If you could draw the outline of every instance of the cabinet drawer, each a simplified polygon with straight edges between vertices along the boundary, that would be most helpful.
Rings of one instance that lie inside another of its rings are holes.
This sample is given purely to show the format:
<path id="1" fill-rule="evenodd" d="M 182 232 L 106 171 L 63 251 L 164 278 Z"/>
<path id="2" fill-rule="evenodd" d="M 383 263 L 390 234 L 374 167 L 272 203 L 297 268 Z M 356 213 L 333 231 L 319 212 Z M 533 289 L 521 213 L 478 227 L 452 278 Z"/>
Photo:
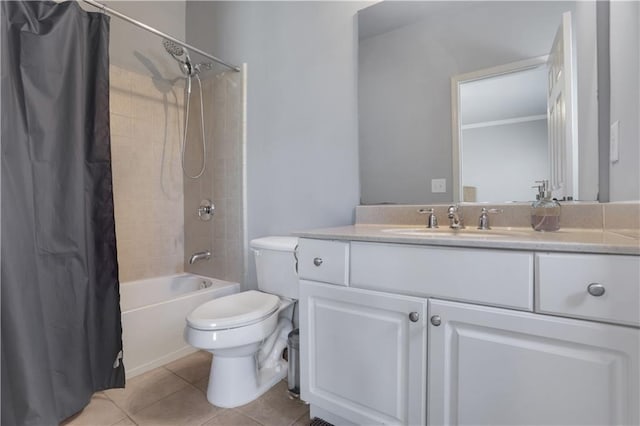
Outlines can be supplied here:
<path id="1" fill-rule="evenodd" d="M 525 310 L 533 310 L 533 253 L 528 252 L 417 246 L 396 244 L 364 243 L 352 242 L 351 247 L 351 286 L 417 296 L 452 299 Z"/>
<path id="2" fill-rule="evenodd" d="M 640 326 L 640 256 L 630 256 L 569 254 L 550 254 L 536 254 L 536 308 L 537 312 L 604 321 L 636 326 Z M 592 284 L 601 286 L 605 293 L 598 296 L 597 288 L 588 289 Z"/>
<path id="3" fill-rule="evenodd" d="M 305 279 L 347 286 L 348 284 L 349 242 L 337 241 L 306 239 L 302 238 L 299 242 L 298 251 L 298 269 L 300 278 Z"/>

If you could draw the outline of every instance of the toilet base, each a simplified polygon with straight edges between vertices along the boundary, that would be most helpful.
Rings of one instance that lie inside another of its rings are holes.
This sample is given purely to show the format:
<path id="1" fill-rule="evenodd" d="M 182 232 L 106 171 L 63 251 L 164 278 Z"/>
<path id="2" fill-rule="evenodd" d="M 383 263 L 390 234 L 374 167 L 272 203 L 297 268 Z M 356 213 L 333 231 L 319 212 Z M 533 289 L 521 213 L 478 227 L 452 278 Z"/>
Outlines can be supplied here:
<path id="1" fill-rule="evenodd" d="M 226 357 L 214 355 L 212 363 L 207 391 L 207 398 L 210 403 L 218 407 L 231 408 L 246 404 L 256 399 L 276 384 L 287 376 L 287 362 L 283 360 L 276 362 L 272 365 L 263 367 L 256 373 L 257 367 L 255 354 L 239 357 Z"/>

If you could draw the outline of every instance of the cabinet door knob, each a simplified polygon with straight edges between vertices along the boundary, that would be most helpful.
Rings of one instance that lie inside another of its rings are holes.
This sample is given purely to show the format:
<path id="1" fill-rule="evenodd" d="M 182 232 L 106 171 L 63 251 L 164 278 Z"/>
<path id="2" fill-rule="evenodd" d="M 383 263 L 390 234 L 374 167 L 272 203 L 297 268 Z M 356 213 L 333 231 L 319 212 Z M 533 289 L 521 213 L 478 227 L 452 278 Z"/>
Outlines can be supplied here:
<path id="1" fill-rule="evenodd" d="M 602 284 L 596 283 L 592 283 L 588 285 L 587 290 L 590 295 L 597 297 L 602 296 L 605 292 L 605 288 Z"/>
<path id="2" fill-rule="evenodd" d="M 319 267 L 323 262 L 322 258 L 317 257 L 313 259 L 313 261 L 314 265 Z"/>
<path id="3" fill-rule="evenodd" d="M 439 326 L 441 323 L 441 317 L 438 315 L 433 315 L 430 319 L 431 324 L 435 326 Z"/>
<path id="4" fill-rule="evenodd" d="M 410 314 L 409 312 L 409 317 L 410 321 L 415 322 L 417 322 L 419 320 L 419 316 L 418 312 L 411 312 Z"/>

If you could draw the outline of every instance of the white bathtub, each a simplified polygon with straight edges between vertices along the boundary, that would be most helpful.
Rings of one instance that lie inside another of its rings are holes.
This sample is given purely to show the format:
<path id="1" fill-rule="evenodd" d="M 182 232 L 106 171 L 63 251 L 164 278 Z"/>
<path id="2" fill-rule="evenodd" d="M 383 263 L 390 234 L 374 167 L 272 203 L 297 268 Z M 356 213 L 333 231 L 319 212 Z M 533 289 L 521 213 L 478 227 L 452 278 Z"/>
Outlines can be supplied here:
<path id="1" fill-rule="evenodd" d="M 186 316 L 199 305 L 212 299 L 239 292 L 239 284 L 191 274 L 174 275 L 120 283 L 123 338 L 123 358 L 127 377 L 130 378 L 184 356 L 197 350 L 186 343 L 183 337 Z"/>

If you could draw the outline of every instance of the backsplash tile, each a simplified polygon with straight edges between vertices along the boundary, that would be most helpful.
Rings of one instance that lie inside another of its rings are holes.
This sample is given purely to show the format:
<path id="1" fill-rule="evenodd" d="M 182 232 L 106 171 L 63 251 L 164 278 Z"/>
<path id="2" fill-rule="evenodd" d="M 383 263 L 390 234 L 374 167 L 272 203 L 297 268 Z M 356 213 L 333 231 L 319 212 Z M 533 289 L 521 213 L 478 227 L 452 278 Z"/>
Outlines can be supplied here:
<path id="1" fill-rule="evenodd" d="M 610 203 L 584 202 L 561 202 L 561 228 L 592 229 L 596 230 L 629 229 L 636 230 L 640 229 L 640 202 Z M 450 224 L 447 215 L 447 210 L 450 204 L 436 204 L 434 205 L 369 205 L 356 207 L 356 224 L 364 225 L 369 224 L 385 224 L 422 226 L 426 224 L 427 217 L 417 212 L 421 209 L 433 208 L 440 227 L 446 227 Z M 466 227 L 477 227 L 482 207 L 502 209 L 500 213 L 490 214 L 490 225 L 496 227 L 530 227 L 530 203 L 480 204 L 465 204 L 460 205 L 464 221 Z"/>
<path id="2" fill-rule="evenodd" d="M 640 230 L 640 202 L 618 202 L 614 203 L 604 204 L 604 228 L 608 230 L 616 230 L 620 229 L 633 230 Z"/>

